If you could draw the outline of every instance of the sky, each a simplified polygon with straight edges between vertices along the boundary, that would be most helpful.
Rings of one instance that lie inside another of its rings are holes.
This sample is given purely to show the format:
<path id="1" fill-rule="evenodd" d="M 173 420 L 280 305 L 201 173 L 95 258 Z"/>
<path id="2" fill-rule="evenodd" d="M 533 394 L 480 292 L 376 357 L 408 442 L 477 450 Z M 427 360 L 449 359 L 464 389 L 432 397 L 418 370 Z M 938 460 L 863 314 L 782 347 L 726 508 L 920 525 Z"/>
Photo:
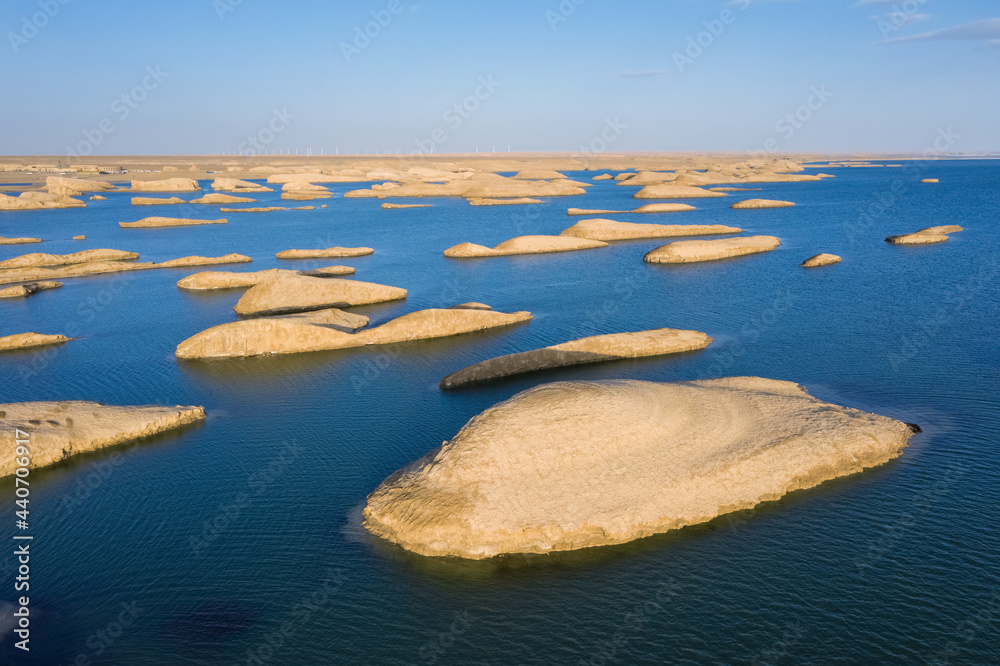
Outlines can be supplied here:
<path id="1" fill-rule="evenodd" d="M 173 0 L 169 2 L 126 2 L 119 0 L 5 0 L 0 7 L 0 71 L 2 75 L 0 155 L 89 155 L 257 153 L 376 153 L 507 151 L 703 151 L 920 153 L 946 135 L 949 152 L 1000 153 L 1000 4 L 994 0 L 511 0 L 500 2 L 405 0 L 334 2 L 319 0 Z"/>

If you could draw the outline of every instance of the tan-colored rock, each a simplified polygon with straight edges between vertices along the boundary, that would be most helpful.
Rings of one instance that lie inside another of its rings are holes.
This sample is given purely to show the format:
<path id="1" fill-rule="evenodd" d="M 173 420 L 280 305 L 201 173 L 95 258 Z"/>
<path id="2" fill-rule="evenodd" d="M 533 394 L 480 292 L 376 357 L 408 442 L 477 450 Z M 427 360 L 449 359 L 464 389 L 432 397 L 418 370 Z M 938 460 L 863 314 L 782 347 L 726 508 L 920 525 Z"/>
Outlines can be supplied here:
<path id="1" fill-rule="evenodd" d="M 220 212 L 234 212 L 257 213 L 289 210 L 287 207 L 275 206 L 271 206 L 267 207 L 230 208 L 224 207 L 220 208 Z"/>
<path id="2" fill-rule="evenodd" d="M 50 194 L 58 195 L 77 196 L 86 192 L 95 192 L 106 191 L 115 189 L 114 185 L 109 182 L 76 178 L 50 176 L 46 178 L 45 188 Z"/>
<path id="3" fill-rule="evenodd" d="M 26 297 L 38 292 L 46 290 L 59 288 L 63 286 L 63 282 L 53 281 L 44 281 L 40 282 L 34 282 L 7 288 L 0 289 L 0 299 Z"/>
<path id="4" fill-rule="evenodd" d="M 735 203 L 729 208 L 739 210 L 744 209 L 757 209 L 774 208 L 791 207 L 795 206 L 794 202 L 776 200 L 756 199 L 751 199 Z"/>
<path id="5" fill-rule="evenodd" d="M 671 183 L 647 185 L 633 195 L 633 198 L 640 199 L 667 199 L 690 198 L 714 198 L 728 196 L 724 193 L 720 192 L 713 192 L 697 187 L 682 185 L 678 185 Z"/>
<path id="6" fill-rule="evenodd" d="M 564 179 L 550 180 L 526 180 L 504 177 L 494 173 L 476 173 L 465 177 L 443 182 L 389 182 L 373 185 L 371 189 L 353 190 L 346 193 L 344 197 L 379 198 L 412 197 L 463 197 L 467 199 L 494 198 L 514 198 L 582 195 L 587 192 L 581 183 Z"/>
<path id="7" fill-rule="evenodd" d="M 726 187 L 710 187 L 708 191 L 721 192 L 732 192 L 755 191 L 759 191 L 763 188 L 748 188 Z"/>
<path id="8" fill-rule="evenodd" d="M 632 211 L 593 209 L 571 208 L 573 207 L 567 209 L 567 215 L 573 216 L 586 215 L 618 214 L 628 213 Z"/>
<path id="9" fill-rule="evenodd" d="M 493 310 L 492 306 L 483 303 L 475 302 L 469 302 L 465 303 L 450 306 L 450 309 L 465 309 L 488 310 Z"/>
<path id="10" fill-rule="evenodd" d="M 138 253 L 109 249 L 92 249 L 73 253 L 60 255 L 44 253 L 34 253 L 23 255 L 6 260 L 0 262 L 0 269 L 67 265 L 91 262 L 116 261 L 124 261 L 133 260 L 139 257 Z"/>
<path id="11" fill-rule="evenodd" d="M 837 255 L 826 253 L 821 253 L 808 258 L 800 264 L 801 267 L 812 268 L 824 266 L 839 263 L 842 261 L 841 257 Z"/>
<path id="12" fill-rule="evenodd" d="M 104 200 L 107 200 L 107 197 L 100 195 L 94 195 L 88 198 L 92 201 Z"/>
<path id="13" fill-rule="evenodd" d="M 148 217 L 134 222 L 120 222 L 119 226 L 123 228 L 156 228 L 190 226 L 220 224 L 227 224 L 229 220 L 223 219 L 210 220 L 179 218 L 157 217 Z"/>
<path id="14" fill-rule="evenodd" d="M 281 195 L 281 199 L 295 201 L 309 201 L 326 198 L 331 198 L 332 194 L 328 192 L 309 190 L 307 191 L 299 191 L 283 192 Z"/>
<path id="15" fill-rule="evenodd" d="M 252 261 L 250 257 L 240 254 L 233 253 L 218 257 L 189 256 L 176 259 L 170 260 L 156 264 L 157 267 L 162 268 L 184 267 L 195 266 L 240 263 L 248 263 Z"/>
<path id="16" fill-rule="evenodd" d="M 17 350 L 63 343 L 72 339 L 62 335 L 50 335 L 31 332 L 0 337 L 0 352 Z M 3 469 L 3 463 L 0 463 L 0 469 Z M 2 425 L 0 425 L 0 431 L 2 431 Z"/>
<path id="17" fill-rule="evenodd" d="M 723 225 L 674 225 L 631 223 L 598 218 L 582 220 L 563 231 L 561 235 L 600 241 L 608 241 L 686 236 L 742 233 L 742 229 Z"/>
<path id="18" fill-rule="evenodd" d="M 23 192 L 19 197 L 13 197 L 0 193 L 0 210 L 33 210 L 87 207 L 84 202 L 66 195 L 57 195 L 46 192 L 32 191 L 34 192 Z"/>
<path id="19" fill-rule="evenodd" d="M 412 208 L 431 207 L 433 204 L 398 204 L 386 202 L 381 204 L 381 208 L 386 209 L 401 209 Z"/>
<path id="20" fill-rule="evenodd" d="M 646 263 L 690 263 L 716 260 L 771 251 L 780 246 L 780 239 L 772 236 L 750 236 L 721 239 L 678 241 L 667 244 L 649 252 L 643 257 Z"/>
<path id="21" fill-rule="evenodd" d="M 362 523 L 372 533 L 419 555 L 484 559 L 507 553 L 544 553 L 616 544 L 700 523 L 884 463 L 900 455 L 915 428 L 890 418 L 818 401 L 795 383 L 750 377 L 668 383 L 623 380 L 600 382 L 557 382 L 527 390 L 475 417 L 452 439 L 389 477 L 368 498 Z"/>
<path id="22" fill-rule="evenodd" d="M 5 284 L 30 281 L 58 280 L 67 278 L 109 273 L 114 273 L 155 268 L 156 264 L 149 262 L 144 263 L 125 261 L 95 261 L 62 266 L 25 267 L 0 270 L 0 284 Z"/>
<path id="23" fill-rule="evenodd" d="M 531 180 L 558 180 L 567 178 L 565 175 L 557 171 L 540 169 L 521 170 L 513 176 L 514 179 Z"/>
<path id="24" fill-rule="evenodd" d="M 491 257 L 524 254 L 550 253 L 607 247 L 607 243 L 586 239 L 561 236 L 532 235 L 516 237 L 491 248 L 471 243 L 463 243 L 454 246 L 444 251 L 444 256 L 454 258 Z"/>
<path id="25" fill-rule="evenodd" d="M 372 283 L 334 278 L 323 278 L 295 275 L 279 275 L 261 281 L 250 288 L 239 301 L 234 309 L 239 315 L 267 315 L 328 308 L 340 308 L 403 299 L 408 295 L 406 289 Z"/>
<path id="26" fill-rule="evenodd" d="M 610 175 L 612 174 L 604 173 L 605 174 L 600 174 L 593 177 L 592 180 L 598 181 L 603 180 L 611 180 L 614 178 Z"/>
<path id="27" fill-rule="evenodd" d="M 921 180 L 921 183 L 931 184 L 934 183 L 939 183 L 939 179 L 935 178 L 926 178 Z"/>
<path id="28" fill-rule="evenodd" d="M 351 332 L 367 324 L 367 318 L 333 309 L 289 317 L 276 317 L 229 323 L 214 327 L 196 335 L 178 345 L 176 355 L 181 358 L 235 357 L 307 352 L 396 343 L 422 339 L 445 337 L 510 325 L 531 319 L 530 313 L 520 312 L 510 314 L 476 309 L 432 309 L 409 313 L 375 328 L 355 333 Z"/>
<path id="29" fill-rule="evenodd" d="M 131 200 L 131 205 L 135 206 L 148 205 L 171 205 L 188 203 L 178 197 L 171 197 L 167 198 L 157 197 L 133 197 Z"/>
<path id="30" fill-rule="evenodd" d="M 242 192 L 272 192 L 273 189 L 259 184 L 244 180 L 229 178 L 218 178 L 213 181 L 211 186 L 213 190 L 241 193 Z"/>
<path id="31" fill-rule="evenodd" d="M 475 383 L 552 368 L 624 359 L 657 356 L 703 349 L 714 340 L 703 332 L 665 328 L 644 331 L 593 336 L 529 351 L 502 356 L 472 365 L 449 375 L 443 379 L 440 385 L 442 389 L 452 389 Z"/>
<path id="32" fill-rule="evenodd" d="M 354 274 L 356 271 L 355 267 L 334 265 L 311 270 L 296 271 L 300 275 L 315 277 L 330 277 Z"/>
<path id="33" fill-rule="evenodd" d="M 22 237 L 8 238 L 0 236 L 0 245 L 28 244 L 35 243 L 41 243 L 42 239 L 38 238 Z"/>
<path id="34" fill-rule="evenodd" d="M 314 277 L 327 277 L 354 274 L 355 268 L 344 266 L 331 266 L 312 270 L 298 271 L 283 269 L 270 269 L 253 272 L 240 272 L 208 271 L 196 273 L 178 281 L 177 286 L 182 289 L 197 291 L 243 288 L 249 288 L 267 279 L 283 275 L 287 276 L 300 275 Z"/>
<path id="35" fill-rule="evenodd" d="M 948 234 L 963 231 L 962 227 L 958 225 L 945 225 L 926 228 L 910 234 L 896 235 L 887 237 L 885 241 L 891 244 L 904 245 L 921 245 L 941 243 L 948 241 Z"/>
<path id="36" fill-rule="evenodd" d="M 643 205 L 630 212 L 643 214 L 660 213 L 685 212 L 685 211 L 696 210 L 696 208 L 687 204 L 673 203 L 655 203 Z"/>
<path id="37" fill-rule="evenodd" d="M 134 192 L 190 192 L 202 190 L 200 186 L 196 180 L 189 178 L 169 178 L 158 180 L 140 181 L 132 180 L 130 186 L 130 190 Z"/>
<path id="38" fill-rule="evenodd" d="M 468 200 L 469 205 L 476 206 L 513 205 L 534 204 L 545 203 L 541 200 L 527 197 L 519 197 L 521 198 L 507 199 L 473 198 Z"/>
<path id="39" fill-rule="evenodd" d="M 279 259 L 303 259 L 326 258 L 355 257 L 370 255 L 374 253 L 374 249 L 366 247 L 357 247 L 353 248 L 341 247 L 332 247 L 324 249 L 292 249 L 279 252 L 274 256 Z"/>
<path id="40" fill-rule="evenodd" d="M 76 235 L 78 236 L 73 236 L 72 240 L 77 241 L 81 241 L 86 240 L 86 236 L 84 235 Z"/>
<path id="41" fill-rule="evenodd" d="M 180 427 L 186 424 L 204 420 L 205 414 L 203 407 L 111 406 L 95 402 L 73 401 L 33 402 L 0 404 L 0 436 L 13 447 L 15 440 L 25 432 L 28 436 L 31 468 L 39 468 L 59 462 L 74 455 L 135 440 Z M 16 468 L 15 455 L 9 455 L 0 460 L 0 476 L 13 474 Z"/>
<path id="42" fill-rule="evenodd" d="M 220 204 L 249 203 L 258 201 L 252 198 L 235 196 L 218 192 L 206 193 L 201 197 L 191 200 L 193 204 Z"/>

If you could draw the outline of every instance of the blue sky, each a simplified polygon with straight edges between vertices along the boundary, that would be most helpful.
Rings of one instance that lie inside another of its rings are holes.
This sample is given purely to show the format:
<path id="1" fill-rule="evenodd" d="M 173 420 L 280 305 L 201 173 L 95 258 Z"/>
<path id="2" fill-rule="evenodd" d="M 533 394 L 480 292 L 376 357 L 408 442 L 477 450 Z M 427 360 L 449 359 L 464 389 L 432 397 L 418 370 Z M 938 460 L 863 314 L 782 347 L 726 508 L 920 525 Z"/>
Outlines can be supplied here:
<path id="1" fill-rule="evenodd" d="M 175 0 L 170 3 L 72 0 L 6 0 L 0 8 L 0 68 L 3 78 L 1 154 L 199 154 L 245 150 L 256 140 L 260 150 L 348 152 L 508 150 L 574 151 L 604 143 L 608 150 L 742 150 L 919 152 L 931 146 L 939 131 L 951 128 L 956 152 L 1000 152 L 1000 5 L 994 0 L 731 0 L 627 0 L 557 0 L 481 2 L 387 0 L 344 3 L 313 0 Z"/>

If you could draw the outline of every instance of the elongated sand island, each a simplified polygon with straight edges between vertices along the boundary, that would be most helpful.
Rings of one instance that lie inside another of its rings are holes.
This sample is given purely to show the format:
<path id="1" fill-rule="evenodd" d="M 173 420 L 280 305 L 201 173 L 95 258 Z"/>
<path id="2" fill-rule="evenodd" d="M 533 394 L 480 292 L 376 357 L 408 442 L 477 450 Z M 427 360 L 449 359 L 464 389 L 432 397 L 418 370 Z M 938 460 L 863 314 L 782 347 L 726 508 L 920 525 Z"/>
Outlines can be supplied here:
<path id="1" fill-rule="evenodd" d="M 161 197 L 133 197 L 131 200 L 131 205 L 136 206 L 161 205 L 174 205 L 187 203 L 186 201 L 178 197 L 171 197 L 167 198 Z"/>
<path id="2" fill-rule="evenodd" d="M 95 402 L 73 401 L 31 402 L 0 404 L 0 430 L 8 452 L 0 462 L 0 477 L 14 473 L 16 466 L 13 450 L 15 439 L 20 437 L 18 430 L 29 435 L 30 467 L 37 468 L 53 464 L 75 455 L 147 437 L 205 419 L 205 411 L 199 406 L 160 407 L 156 406 L 110 406 Z"/>
<path id="3" fill-rule="evenodd" d="M 699 331 L 664 328 L 644 331 L 593 336 L 529 351 L 502 356 L 474 364 L 447 376 L 439 383 L 442 389 L 453 389 L 476 383 L 552 368 L 616 360 L 664 355 L 701 349 L 709 345 L 714 339 Z"/>
<path id="4" fill-rule="evenodd" d="M 451 440 L 389 477 L 369 496 L 363 512 L 363 525 L 372 533 L 420 555 L 483 559 L 509 553 L 546 553 L 621 543 L 699 523 L 887 462 L 900 454 L 915 429 L 897 420 L 819 401 L 795 383 L 752 377 L 669 383 L 624 380 L 601 382 L 557 382 L 530 389 L 477 415 Z"/>
<path id="5" fill-rule="evenodd" d="M 234 308 L 237 314 L 248 316 L 256 316 L 287 313 L 329 308 L 339 308 L 404 299 L 408 295 L 405 289 L 373 283 L 335 278 L 325 278 L 296 275 L 280 275 L 259 282 L 250 288 L 238 302 Z"/>
<path id="6" fill-rule="evenodd" d="M 840 256 L 827 253 L 821 253 L 808 258 L 800 264 L 801 267 L 810 268 L 820 267 L 839 263 L 843 260 Z"/>
<path id="7" fill-rule="evenodd" d="M 370 255 L 374 253 L 374 249 L 367 247 L 357 247 L 353 248 L 341 247 L 332 247 L 324 249 L 292 249 L 278 252 L 275 256 L 279 259 L 299 259 L 332 258 L 357 257 Z"/>
<path id="8" fill-rule="evenodd" d="M 727 194 L 720 192 L 715 192 L 692 186 L 686 185 L 679 185 L 671 183 L 648 184 L 634 194 L 632 198 L 641 199 L 667 199 L 690 198 L 715 198 L 726 197 Z"/>
<path id="9" fill-rule="evenodd" d="M 192 192 L 201 190 L 200 186 L 196 180 L 188 178 L 168 178 L 164 179 L 143 181 L 132 180 L 130 184 L 130 191 L 135 192 Z"/>
<path id="10" fill-rule="evenodd" d="M 231 195 L 218 192 L 211 192 L 190 201 L 190 203 L 197 204 L 215 205 L 239 203 L 252 203 L 257 201 L 256 199 Z"/>
<path id="11" fill-rule="evenodd" d="M 963 231 L 962 227 L 958 225 L 943 225 L 941 226 L 929 227 L 910 234 L 896 235 L 887 237 L 885 241 L 891 244 L 902 245 L 921 245 L 941 243 L 948 241 L 949 237 L 948 234 Z"/>
<path id="12" fill-rule="evenodd" d="M 61 288 L 64 283 L 56 281 L 42 281 L 38 282 L 31 282 L 24 284 L 6 288 L 0 288 L 0 299 L 26 297 L 38 292 L 53 289 Z"/>
<path id="13" fill-rule="evenodd" d="M 452 258 L 473 258 L 506 256 L 524 254 L 531 254 L 552 253 L 599 248 L 608 246 L 605 242 L 567 236 L 532 235 L 516 237 L 491 248 L 472 243 L 462 243 L 449 248 L 444 251 L 444 256 Z"/>
<path id="14" fill-rule="evenodd" d="M 144 218 L 135 222 L 120 222 L 119 226 L 123 228 L 160 228 L 223 224 L 227 224 L 229 220 L 225 219 L 206 220 L 200 219 L 157 217 Z"/>
<path id="15" fill-rule="evenodd" d="M 734 234 L 741 233 L 743 229 L 722 225 L 671 225 L 621 222 L 608 219 L 596 218 L 583 220 L 562 231 L 561 235 L 607 242 L 608 241 L 703 235 Z"/>
<path id="16" fill-rule="evenodd" d="M 177 282 L 177 287 L 183 289 L 191 291 L 201 291 L 246 288 L 251 287 L 267 279 L 285 275 L 304 275 L 314 277 L 329 277 L 355 274 L 355 268 L 344 266 L 332 266 L 308 271 L 296 271 L 284 269 L 270 269 L 252 272 L 203 271 L 186 277 Z"/>
<path id="17" fill-rule="evenodd" d="M 44 253 L 34 253 L 23 255 L 6 260 L 0 262 L 0 270 L 6 269 L 34 267 L 60 266 L 92 262 L 117 261 L 131 261 L 139 258 L 139 254 L 132 252 L 101 248 L 60 255 Z"/>
<path id="18" fill-rule="evenodd" d="M 300 353 L 387 344 L 452 336 L 511 325 L 532 319 L 529 312 L 502 313 L 489 310 L 466 308 L 420 310 L 404 315 L 371 329 L 354 333 L 368 324 L 368 317 L 331 309 L 296 315 L 255 319 L 228 323 L 208 329 L 180 343 L 176 351 L 177 358 L 218 358 Z"/>
<path id="19" fill-rule="evenodd" d="M 28 244 L 41 243 L 43 239 L 28 237 L 19 237 L 9 238 L 0 236 L 0 245 Z"/>
<path id="20" fill-rule="evenodd" d="M 0 352 L 7 351 L 11 351 L 63 343 L 68 342 L 72 338 L 59 334 L 42 334 L 34 332 L 18 334 L 0 337 Z"/>
<path id="21" fill-rule="evenodd" d="M 787 201 L 760 199 L 751 199 L 739 202 L 730 206 L 731 209 L 741 210 L 744 209 L 762 209 L 773 208 L 794 207 L 796 203 Z"/>
<path id="22" fill-rule="evenodd" d="M 669 243 L 647 253 L 644 257 L 645 263 L 692 263 L 717 260 L 772 251 L 780 245 L 780 239 L 772 236 L 751 236 L 721 239 L 680 241 Z"/>
<path id="23" fill-rule="evenodd" d="M 669 202 L 662 202 L 643 205 L 631 210 L 618 210 L 590 209 L 576 208 L 572 207 L 567 209 L 567 215 L 573 216 L 588 215 L 639 213 L 643 214 L 683 212 L 696 210 L 696 208 L 688 204 Z"/>
<path id="24" fill-rule="evenodd" d="M 161 268 L 188 267 L 195 266 L 216 265 L 238 263 L 248 263 L 252 262 L 252 258 L 248 256 L 234 253 L 218 257 L 190 256 L 165 261 L 157 264 L 154 267 Z"/>

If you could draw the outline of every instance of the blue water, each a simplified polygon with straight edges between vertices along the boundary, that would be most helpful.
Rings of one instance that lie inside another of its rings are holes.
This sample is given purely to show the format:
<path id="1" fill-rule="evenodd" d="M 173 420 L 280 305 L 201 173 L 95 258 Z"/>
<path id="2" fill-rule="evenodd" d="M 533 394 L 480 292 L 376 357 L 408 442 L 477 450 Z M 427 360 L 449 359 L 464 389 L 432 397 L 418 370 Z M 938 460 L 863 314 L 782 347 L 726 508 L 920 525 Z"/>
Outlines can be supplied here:
<path id="1" fill-rule="evenodd" d="M 345 264 L 357 267 L 357 279 L 408 288 L 407 301 L 355 309 L 379 323 L 408 311 L 478 300 L 503 311 L 531 310 L 535 320 L 516 327 L 435 341 L 287 357 L 179 363 L 172 354 L 178 341 L 227 320 L 241 292 L 185 293 L 174 282 L 200 269 L 171 269 L 69 279 L 63 288 L 0 304 L 0 335 L 31 331 L 81 336 L 63 347 L 0 356 L 0 402 L 81 398 L 117 404 L 198 404 L 208 409 L 205 424 L 31 472 L 31 660 L 12 649 L 13 635 L 4 635 L 1 656 L 24 663 L 171 664 L 260 663 L 287 664 L 715 664 L 991 664 L 1000 661 L 1000 350 L 998 346 L 1000 161 L 933 162 L 919 173 L 893 168 L 821 168 L 838 177 L 814 183 L 764 184 L 749 196 L 793 200 L 795 208 L 736 212 L 727 207 L 741 197 L 696 201 L 695 213 L 616 217 L 627 221 L 730 224 L 783 239 L 781 248 L 768 254 L 690 266 L 646 266 L 641 257 L 661 241 L 623 242 L 592 251 L 481 260 L 447 260 L 441 251 L 464 240 L 490 246 L 521 233 L 557 233 L 574 223 L 565 207 L 632 208 L 634 189 L 598 181 L 586 196 L 555 199 L 540 206 L 470 207 L 462 200 L 426 200 L 433 208 L 381 211 L 378 200 L 331 198 L 312 211 L 228 214 L 229 225 L 150 230 L 120 229 L 116 223 L 151 215 L 218 217 L 217 206 L 132 208 L 125 192 L 80 209 L 1 214 L 0 235 L 43 237 L 43 245 L 0 247 L 0 260 L 33 251 L 61 253 L 102 246 L 139 252 L 145 260 L 241 252 L 255 261 L 232 270 Z M 620 546 L 540 557 L 512 556 L 485 563 L 426 559 L 369 538 L 357 526 L 357 510 L 385 476 L 440 444 L 482 409 L 543 381 L 623 377 L 667 381 L 724 375 L 756 375 L 799 382 L 820 398 L 917 423 L 924 429 L 898 461 L 710 523 Z M 716 337 L 708 349 L 686 355 L 567 368 L 447 393 L 438 390 L 441 377 L 479 360 L 590 335 L 660 327 L 697 329 Z M 320 262 L 278 262 L 273 254 L 283 248 L 374 246 L 373 256 Z M 966 228 L 942 245 L 908 248 L 883 243 L 885 236 L 953 222 Z M 798 263 L 819 251 L 843 255 L 840 265 L 805 271 Z M 6 554 L 1 601 L 13 601 L 14 557 Z M 13 480 L 0 482 L 13 535 Z M 255 196 L 261 205 L 278 205 L 278 192 Z M 338 195 L 357 185 L 332 185 Z"/>

